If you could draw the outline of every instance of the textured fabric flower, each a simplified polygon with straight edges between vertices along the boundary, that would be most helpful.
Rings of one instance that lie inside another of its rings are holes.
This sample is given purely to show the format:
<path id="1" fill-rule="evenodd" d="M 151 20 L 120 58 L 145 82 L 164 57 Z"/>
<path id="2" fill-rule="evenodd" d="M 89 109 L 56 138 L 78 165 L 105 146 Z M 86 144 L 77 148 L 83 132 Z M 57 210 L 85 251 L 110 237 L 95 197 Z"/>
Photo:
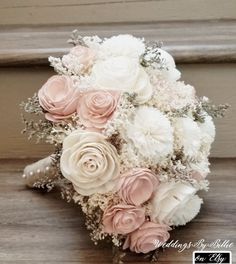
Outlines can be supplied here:
<path id="1" fill-rule="evenodd" d="M 161 158 L 165 157 L 172 152 L 173 148 L 173 131 L 169 119 L 157 109 L 152 107 L 142 106 L 136 109 L 134 117 L 126 127 L 127 133 L 126 131 L 127 140 L 136 147 L 140 154 L 154 162 L 159 162 Z"/>
<path id="2" fill-rule="evenodd" d="M 193 195 L 185 202 L 187 203 L 181 203 L 176 211 L 172 217 L 172 222 L 173 222 L 175 226 L 185 225 L 186 223 L 191 221 L 192 219 L 196 217 L 200 210 L 201 206 L 201 205 L 203 202 L 203 200 L 197 195 Z"/>
<path id="3" fill-rule="evenodd" d="M 198 123 L 199 129 L 200 127 L 201 135 L 201 149 L 207 154 L 205 155 L 209 155 L 210 149 L 213 142 L 215 138 L 215 126 L 213 122 L 212 117 L 210 116 L 206 113 L 204 113 L 204 122 L 202 123 Z"/>
<path id="4" fill-rule="evenodd" d="M 172 182 L 161 183 L 158 188 L 152 200 L 152 212 L 151 217 L 152 221 L 169 225 L 173 225 L 177 226 L 179 225 L 183 225 L 192 220 L 198 213 L 200 209 L 201 201 L 199 197 L 195 195 L 196 189 L 188 184 L 177 182 L 172 181 Z"/>
<path id="5" fill-rule="evenodd" d="M 153 193 L 156 189 L 159 183 L 157 176 L 153 174 L 151 170 L 144 168 L 135 168 L 121 175 L 118 186 L 118 193 L 121 198 L 128 204 L 132 204 L 138 206 L 147 201 L 150 199 Z"/>
<path id="6" fill-rule="evenodd" d="M 65 138 L 63 145 L 63 149 L 60 161 L 60 165 L 61 171 L 64 177 L 71 181 L 75 189 L 79 194 L 86 195 L 90 195 L 96 193 L 105 193 L 113 189 L 117 182 L 116 180 L 119 175 L 120 169 L 119 160 L 117 152 L 113 145 L 106 141 L 104 136 L 102 134 L 94 132 L 88 132 L 80 130 L 75 130 Z"/>
<path id="7" fill-rule="evenodd" d="M 140 207 L 136 207 L 131 205 L 118 204 L 107 208 L 104 212 L 103 216 L 103 220 L 104 232 L 111 234 L 122 234 L 124 235 L 129 233 L 135 230 L 141 226 L 144 223 L 145 219 L 145 209 Z"/>
<path id="8" fill-rule="evenodd" d="M 196 103 L 196 93 L 194 87 L 181 81 L 174 82 L 169 80 L 167 77 L 163 76 L 162 71 L 154 69 L 149 69 L 149 73 L 154 92 L 153 96 L 152 101 L 157 108 L 163 112 L 170 111 L 174 111 L 179 110 L 185 107 L 193 105 Z"/>
<path id="9" fill-rule="evenodd" d="M 78 103 L 77 112 L 81 122 L 87 129 L 97 131 L 101 131 L 105 126 L 108 120 L 112 117 L 115 110 L 117 106 L 119 98 L 119 93 L 114 91 L 105 91 L 99 90 L 101 91 L 94 91 L 84 92 L 80 98 Z"/>
<path id="10" fill-rule="evenodd" d="M 123 56 L 117 57 L 112 57 L 105 60 L 98 61 L 94 66 L 92 70 L 92 77 L 94 80 L 94 85 L 100 89 L 111 90 L 115 90 L 124 92 L 135 93 L 137 94 L 136 99 L 137 103 L 145 103 L 151 98 L 152 94 L 152 87 L 150 82 L 149 77 L 145 71 L 140 65 L 138 60 Z"/>
<path id="11" fill-rule="evenodd" d="M 185 155 L 191 157 L 195 157 L 198 155 L 201 144 L 201 138 L 202 136 L 201 131 L 199 127 L 195 121 L 188 117 L 183 117 L 185 118 L 180 117 L 182 118 L 177 118 L 174 123 L 175 133 L 176 136 L 180 146 L 178 147 L 182 148 L 183 146 L 183 151 Z"/>
<path id="12" fill-rule="evenodd" d="M 122 35 L 114 36 L 112 37 L 107 39 L 102 43 L 100 48 L 101 56 L 107 57 L 114 56 L 124 56 L 136 58 L 140 58 L 138 57 L 145 52 L 145 46 L 142 40 L 134 37 L 132 35 L 124 34 L 126 35 Z"/>
<path id="13" fill-rule="evenodd" d="M 170 227 L 164 224 L 160 224 L 151 222 L 145 222 L 141 227 L 127 236 L 123 246 L 123 250 L 128 248 L 132 251 L 138 253 L 147 253 L 154 250 L 159 247 L 168 240 L 170 236 L 168 231 L 172 230 L 171 229 Z"/>
<path id="14" fill-rule="evenodd" d="M 173 58 L 169 53 L 162 49 L 158 49 L 158 51 L 162 60 L 167 68 L 162 69 L 162 72 L 169 80 L 174 81 L 178 81 L 176 80 L 180 79 L 181 75 L 180 71 L 176 69 L 176 67 L 175 62 Z"/>
<path id="15" fill-rule="evenodd" d="M 87 47 L 79 45 L 77 45 L 70 50 L 69 54 L 63 56 L 62 59 L 63 63 L 70 69 L 72 66 L 73 68 L 73 70 L 77 72 L 86 73 L 92 66 L 95 60 L 95 52 L 91 49 Z M 76 67 L 76 65 L 79 66 L 81 67 Z M 76 69 L 78 68 L 79 70 Z"/>
<path id="16" fill-rule="evenodd" d="M 198 162 L 190 162 L 187 164 L 187 168 L 189 169 L 191 173 L 191 177 L 194 179 L 198 181 L 205 179 L 208 173 L 210 173 L 209 164 L 210 166 L 210 164 L 207 157 L 204 157 L 206 158 Z"/>
<path id="17" fill-rule="evenodd" d="M 38 93 L 39 102 L 42 108 L 46 111 L 45 118 L 53 122 L 57 122 L 61 120 L 65 119 L 71 116 L 76 110 L 79 94 L 77 89 L 73 87 L 73 83 L 70 77 L 62 75 L 62 76 L 55 75 L 48 79 L 48 80 L 41 88 Z"/>

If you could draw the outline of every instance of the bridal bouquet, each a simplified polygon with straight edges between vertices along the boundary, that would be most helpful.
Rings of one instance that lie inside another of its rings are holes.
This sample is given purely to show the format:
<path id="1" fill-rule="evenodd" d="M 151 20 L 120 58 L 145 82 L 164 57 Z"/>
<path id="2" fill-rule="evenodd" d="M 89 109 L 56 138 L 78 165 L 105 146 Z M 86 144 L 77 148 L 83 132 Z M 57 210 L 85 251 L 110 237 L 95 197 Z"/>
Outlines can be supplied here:
<path id="1" fill-rule="evenodd" d="M 59 187 L 63 198 L 80 205 L 86 217 L 86 224 L 91 233 L 92 240 L 96 243 L 100 240 L 110 239 L 115 246 L 138 253 L 147 253 L 154 252 L 168 240 L 173 227 L 183 225 L 190 221 L 198 214 L 203 201 L 197 194 L 198 190 L 208 189 L 207 175 L 209 171 L 208 155 L 215 136 L 215 128 L 212 118 L 224 115 L 227 105 L 214 106 L 206 97 L 200 98 L 196 96 L 194 87 L 179 80 L 181 75 L 172 56 L 161 47 L 160 43 L 150 42 L 128 35 L 120 35 L 102 39 L 97 36 L 83 37 L 74 31 L 69 42 L 74 45 L 70 52 L 60 58 L 49 57 L 49 61 L 57 74 L 48 79 L 35 95 L 22 104 L 25 112 L 40 116 L 34 120 L 24 117 L 25 128 L 30 138 L 35 136 L 38 141 L 43 140 L 55 146 L 55 151 L 48 157 L 26 167 L 23 175 L 28 186 L 51 189 L 55 186 Z"/>

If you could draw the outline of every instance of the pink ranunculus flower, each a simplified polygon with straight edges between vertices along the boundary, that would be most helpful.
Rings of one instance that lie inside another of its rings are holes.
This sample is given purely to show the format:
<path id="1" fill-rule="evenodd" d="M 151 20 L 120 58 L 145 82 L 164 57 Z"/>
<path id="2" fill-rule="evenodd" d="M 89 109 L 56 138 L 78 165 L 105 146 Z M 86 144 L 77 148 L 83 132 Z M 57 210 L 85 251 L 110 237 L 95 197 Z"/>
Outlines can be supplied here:
<path id="1" fill-rule="evenodd" d="M 80 122 L 84 125 L 86 129 L 94 131 L 101 131 L 105 126 L 108 120 L 112 118 L 113 114 L 116 109 L 118 102 L 120 94 L 114 91 L 104 91 L 101 90 L 97 91 L 92 91 L 84 92 L 81 96 L 78 103 L 77 110 L 78 115 L 80 119 Z"/>
<path id="2" fill-rule="evenodd" d="M 77 45 L 71 49 L 69 54 L 70 54 L 78 58 L 78 62 L 83 65 L 83 71 L 87 71 L 93 64 L 95 59 L 95 54 L 93 50 L 87 47 L 79 45 Z"/>
<path id="3" fill-rule="evenodd" d="M 73 82 L 69 76 L 61 75 L 63 76 L 55 75 L 48 79 L 48 80 L 41 88 L 38 93 L 39 102 L 42 108 L 46 111 L 45 118 L 53 122 L 57 122 L 61 120 L 65 119 L 69 117 L 76 112 L 76 109 L 79 97 L 79 93 L 77 89 L 73 87 Z"/>
<path id="4" fill-rule="evenodd" d="M 138 253 L 147 253 L 154 250 L 159 247 L 169 239 L 170 235 L 168 231 L 172 229 L 167 225 L 150 222 L 145 222 L 141 227 L 133 232 L 127 236 L 123 246 L 123 250 L 128 248 L 132 251 Z"/>
<path id="5" fill-rule="evenodd" d="M 130 205 L 119 204 L 114 206 L 109 207 L 104 211 L 103 220 L 104 231 L 107 233 L 112 234 L 122 234 L 124 235 L 129 233 L 132 232 L 138 228 L 144 223 L 145 219 L 145 209 L 140 207 L 137 207 Z"/>
<path id="6" fill-rule="evenodd" d="M 128 204 L 132 204 L 138 206 L 145 202 L 149 200 L 159 184 L 159 181 L 156 175 L 153 174 L 151 170 L 144 168 L 134 168 L 123 174 L 121 176 L 119 183 L 118 189 L 118 193 L 122 200 Z"/>

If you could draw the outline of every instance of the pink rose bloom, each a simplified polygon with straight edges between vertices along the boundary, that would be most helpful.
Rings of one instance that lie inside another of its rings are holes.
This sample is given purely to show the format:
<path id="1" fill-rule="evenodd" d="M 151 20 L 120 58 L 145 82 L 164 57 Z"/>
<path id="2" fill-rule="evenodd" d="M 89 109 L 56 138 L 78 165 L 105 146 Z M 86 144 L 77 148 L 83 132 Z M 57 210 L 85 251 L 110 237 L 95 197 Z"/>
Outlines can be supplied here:
<path id="1" fill-rule="evenodd" d="M 76 112 L 76 107 L 78 102 L 79 94 L 76 88 L 73 87 L 73 83 L 70 77 L 62 75 L 63 76 L 55 75 L 48 79 L 48 80 L 41 88 L 38 93 L 39 102 L 42 108 L 46 111 L 45 118 L 53 122 L 57 122 L 61 120 L 65 119 L 69 117 Z"/>
<path id="2" fill-rule="evenodd" d="M 103 220 L 104 230 L 106 233 L 113 234 L 127 234 L 135 230 L 141 226 L 144 223 L 145 219 L 145 212 L 144 208 L 132 206 L 133 205 L 127 205 L 120 204 L 113 206 L 109 207 L 104 211 Z"/>
<path id="3" fill-rule="evenodd" d="M 77 112 L 79 116 L 81 122 L 87 129 L 95 131 L 101 131 L 105 126 L 108 120 L 112 118 L 113 114 L 116 109 L 118 103 L 119 97 L 119 93 L 114 91 L 104 91 L 92 91 L 84 92 L 80 98 L 77 108 Z"/>
<path id="4" fill-rule="evenodd" d="M 78 58 L 78 62 L 83 65 L 83 71 L 87 71 L 93 64 L 95 59 L 95 54 L 93 50 L 87 47 L 81 46 L 82 45 L 77 45 L 71 49 L 69 54 L 70 54 Z"/>
<path id="5" fill-rule="evenodd" d="M 168 240 L 170 236 L 168 231 L 172 230 L 169 226 L 162 224 L 155 223 L 151 222 L 145 222 L 141 227 L 127 236 L 123 246 L 123 250 L 124 249 L 130 248 L 131 251 L 138 253 L 147 253 L 154 250 L 159 247 Z"/>
<path id="6" fill-rule="evenodd" d="M 135 168 L 121 175 L 118 188 L 118 193 L 124 202 L 138 206 L 145 202 L 149 200 L 159 184 L 159 180 L 158 180 L 157 176 L 154 175 L 151 170 L 144 168 Z"/>

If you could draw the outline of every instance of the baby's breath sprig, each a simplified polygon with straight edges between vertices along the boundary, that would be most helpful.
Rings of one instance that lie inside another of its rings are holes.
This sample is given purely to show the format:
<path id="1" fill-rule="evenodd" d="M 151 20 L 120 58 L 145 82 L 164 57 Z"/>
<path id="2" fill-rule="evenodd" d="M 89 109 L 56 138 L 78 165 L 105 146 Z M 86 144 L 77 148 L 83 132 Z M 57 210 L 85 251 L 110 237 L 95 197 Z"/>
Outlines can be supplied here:
<path id="1" fill-rule="evenodd" d="M 74 46 L 78 45 L 87 46 L 85 42 L 84 41 L 83 37 L 80 35 L 78 30 L 76 29 L 77 30 L 73 30 L 70 37 L 67 42 L 70 44 L 73 44 Z"/>
<path id="2" fill-rule="evenodd" d="M 140 64 L 144 67 L 151 67 L 160 69 L 168 69 L 165 61 L 161 56 L 160 47 L 161 49 L 162 43 L 160 42 L 151 42 L 146 45 L 146 47 L 145 52 L 141 55 L 140 60 Z"/>
<path id="3" fill-rule="evenodd" d="M 120 246 L 117 246 L 113 245 L 112 252 L 113 256 L 112 263 L 115 264 L 121 264 L 125 263 L 123 262 L 125 255 L 126 257 L 126 252 L 123 251 Z"/>
<path id="4" fill-rule="evenodd" d="M 216 105 L 211 103 L 211 101 L 207 100 L 202 100 L 201 102 L 201 106 L 204 111 L 208 113 L 212 118 L 221 118 L 225 116 L 226 112 L 230 106 L 229 104 L 222 104 Z"/>
<path id="5" fill-rule="evenodd" d="M 34 120 L 27 120 L 22 114 L 22 120 L 25 126 L 25 127 L 22 131 L 23 134 L 28 133 L 28 138 L 29 140 L 33 138 L 34 136 L 36 139 L 36 143 L 38 143 L 42 140 L 45 140 L 51 132 L 51 131 L 53 127 L 52 123 L 47 120 L 38 120 L 37 122 Z"/>
<path id="6" fill-rule="evenodd" d="M 149 253 L 144 256 L 145 259 L 149 259 L 150 262 L 158 263 L 158 260 L 160 252 L 160 248 L 157 248 L 157 249 Z"/>
<path id="7" fill-rule="evenodd" d="M 64 200 L 68 203 L 69 203 L 74 200 L 73 198 L 75 194 L 75 191 L 72 184 L 66 179 L 64 178 L 60 178 L 60 179 L 57 183 L 57 185 L 60 189 L 61 196 L 63 200 Z"/>
<path id="8" fill-rule="evenodd" d="M 163 44 L 163 42 L 161 41 L 146 41 L 146 45 L 144 46 L 151 47 L 153 49 L 158 49 L 162 48 Z"/>
<path id="9" fill-rule="evenodd" d="M 192 106 L 191 105 L 187 105 L 179 109 L 175 109 L 175 111 L 166 111 L 165 113 L 168 117 L 173 118 L 185 117 L 188 116 L 189 112 L 192 110 Z"/>
<path id="10" fill-rule="evenodd" d="M 194 120 L 195 121 L 200 123 L 204 123 L 205 121 L 205 116 L 203 111 L 201 110 L 203 110 L 201 106 L 200 105 L 196 105 L 194 111 L 192 113 Z"/>
<path id="11" fill-rule="evenodd" d="M 35 93 L 33 96 L 28 98 L 26 102 L 21 102 L 20 107 L 21 108 L 26 112 L 31 114 L 35 114 L 38 115 L 43 113 L 43 109 L 41 107 L 39 103 L 38 95 Z"/>

